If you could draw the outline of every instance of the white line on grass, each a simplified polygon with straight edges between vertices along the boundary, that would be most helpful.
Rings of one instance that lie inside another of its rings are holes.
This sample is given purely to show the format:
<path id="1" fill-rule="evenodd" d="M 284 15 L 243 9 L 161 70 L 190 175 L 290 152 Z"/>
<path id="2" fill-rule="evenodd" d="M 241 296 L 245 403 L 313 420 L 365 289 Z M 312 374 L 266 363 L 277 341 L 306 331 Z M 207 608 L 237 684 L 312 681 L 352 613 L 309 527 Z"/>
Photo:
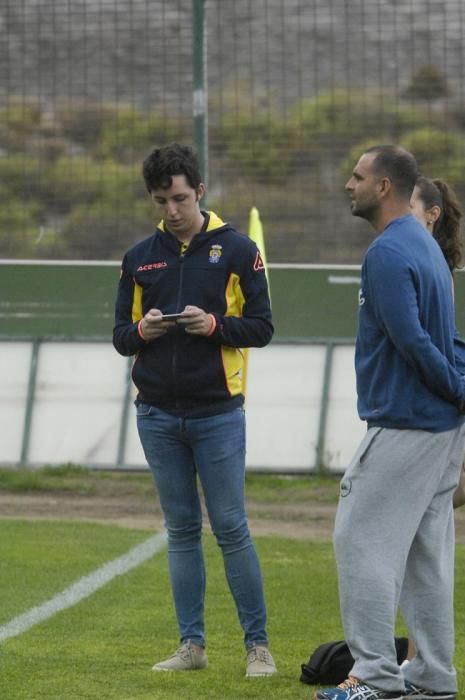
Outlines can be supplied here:
<path id="1" fill-rule="evenodd" d="M 76 604 L 83 599 L 89 596 L 117 576 L 125 573 L 138 566 L 158 552 L 165 546 L 166 540 L 165 534 L 158 534 L 150 538 L 130 550 L 125 554 L 111 561 L 92 573 L 82 578 L 43 604 L 30 609 L 25 613 L 18 616 L 5 625 L 0 626 L 0 642 L 18 635 L 59 612 Z"/>

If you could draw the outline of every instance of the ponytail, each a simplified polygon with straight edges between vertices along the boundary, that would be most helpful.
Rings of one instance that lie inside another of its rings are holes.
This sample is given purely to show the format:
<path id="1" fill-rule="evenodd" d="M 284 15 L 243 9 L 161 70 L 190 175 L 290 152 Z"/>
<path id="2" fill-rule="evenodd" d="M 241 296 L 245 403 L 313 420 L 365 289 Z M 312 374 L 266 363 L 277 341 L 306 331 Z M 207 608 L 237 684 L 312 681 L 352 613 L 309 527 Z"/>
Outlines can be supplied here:
<path id="1" fill-rule="evenodd" d="M 442 249 L 445 258 L 451 272 L 462 266 L 462 255 L 463 243 L 461 229 L 461 220 L 463 217 L 463 212 L 453 189 L 445 182 L 439 179 L 431 181 L 441 194 L 441 213 L 433 228 L 433 235 Z"/>

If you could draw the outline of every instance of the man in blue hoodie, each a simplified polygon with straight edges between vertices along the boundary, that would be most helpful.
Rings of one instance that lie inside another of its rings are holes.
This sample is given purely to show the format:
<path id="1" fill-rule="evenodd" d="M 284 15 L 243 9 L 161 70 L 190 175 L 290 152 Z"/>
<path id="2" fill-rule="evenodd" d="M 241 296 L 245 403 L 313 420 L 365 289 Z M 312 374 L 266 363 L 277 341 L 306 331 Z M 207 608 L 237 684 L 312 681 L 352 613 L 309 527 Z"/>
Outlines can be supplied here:
<path id="1" fill-rule="evenodd" d="M 453 700 L 457 691 L 456 676 L 452 661 L 454 646 L 453 603 L 454 535 L 452 500 L 464 454 L 464 427 L 465 381 L 454 365 L 454 311 L 449 270 L 438 244 L 410 213 L 410 198 L 418 175 L 415 157 L 395 145 L 374 146 L 362 155 L 345 187 L 351 198 L 352 213 L 369 221 L 378 236 L 368 249 L 362 265 L 358 328 L 355 360 L 359 414 L 369 428 L 342 480 L 334 533 L 341 611 L 346 639 L 355 662 L 348 679 L 338 687 L 317 691 L 316 700 L 372 700 L 407 697 Z M 396 614 L 399 605 L 417 646 L 416 656 L 403 672 L 397 663 L 394 639 Z"/>

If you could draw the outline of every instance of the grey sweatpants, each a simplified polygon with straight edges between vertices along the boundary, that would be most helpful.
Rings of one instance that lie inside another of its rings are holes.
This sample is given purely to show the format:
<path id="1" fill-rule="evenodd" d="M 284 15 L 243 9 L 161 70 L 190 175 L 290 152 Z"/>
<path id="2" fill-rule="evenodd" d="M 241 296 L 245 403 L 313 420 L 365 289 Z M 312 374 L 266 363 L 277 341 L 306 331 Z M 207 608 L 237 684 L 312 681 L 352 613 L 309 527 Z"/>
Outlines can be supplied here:
<path id="1" fill-rule="evenodd" d="M 341 612 L 346 639 L 355 662 L 351 675 L 386 691 L 404 690 L 404 678 L 396 660 L 394 641 L 396 616 L 399 605 L 408 628 L 417 646 L 417 657 L 405 668 L 405 677 L 415 684 L 432 691 L 456 692 L 456 676 L 452 661 L 454 646 L 453 600 L 454 560 L 454 527 L 452 496 L 458 481 L 465 449 L 465 427 L 437 434 L 416 430 L 369 428 L 342 480 L 334 534 L 334 545 L 337 563 Z"/>

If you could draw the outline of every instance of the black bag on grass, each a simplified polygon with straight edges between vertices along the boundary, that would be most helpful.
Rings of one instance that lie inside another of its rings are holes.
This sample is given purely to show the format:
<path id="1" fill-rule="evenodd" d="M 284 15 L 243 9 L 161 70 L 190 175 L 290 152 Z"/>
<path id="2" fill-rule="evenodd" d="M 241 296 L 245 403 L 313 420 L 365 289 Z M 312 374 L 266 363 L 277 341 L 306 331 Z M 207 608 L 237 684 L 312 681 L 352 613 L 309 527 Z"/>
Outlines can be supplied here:
<path id="1" fill-rule="evenodd" d="M 332 641 L 323 644 L 317 647 L 310 657 L 307 663 L 301 665 L 301 672 L 300 681 L 307 684 L 324 685 L 337 685 L 346 680 L 354 663 L 354 660 L 345 641 Z M 407 655 L 408 642 L 407 638 L 395 638 L 397 657 L 399 665 L 404 661 Z"/>

